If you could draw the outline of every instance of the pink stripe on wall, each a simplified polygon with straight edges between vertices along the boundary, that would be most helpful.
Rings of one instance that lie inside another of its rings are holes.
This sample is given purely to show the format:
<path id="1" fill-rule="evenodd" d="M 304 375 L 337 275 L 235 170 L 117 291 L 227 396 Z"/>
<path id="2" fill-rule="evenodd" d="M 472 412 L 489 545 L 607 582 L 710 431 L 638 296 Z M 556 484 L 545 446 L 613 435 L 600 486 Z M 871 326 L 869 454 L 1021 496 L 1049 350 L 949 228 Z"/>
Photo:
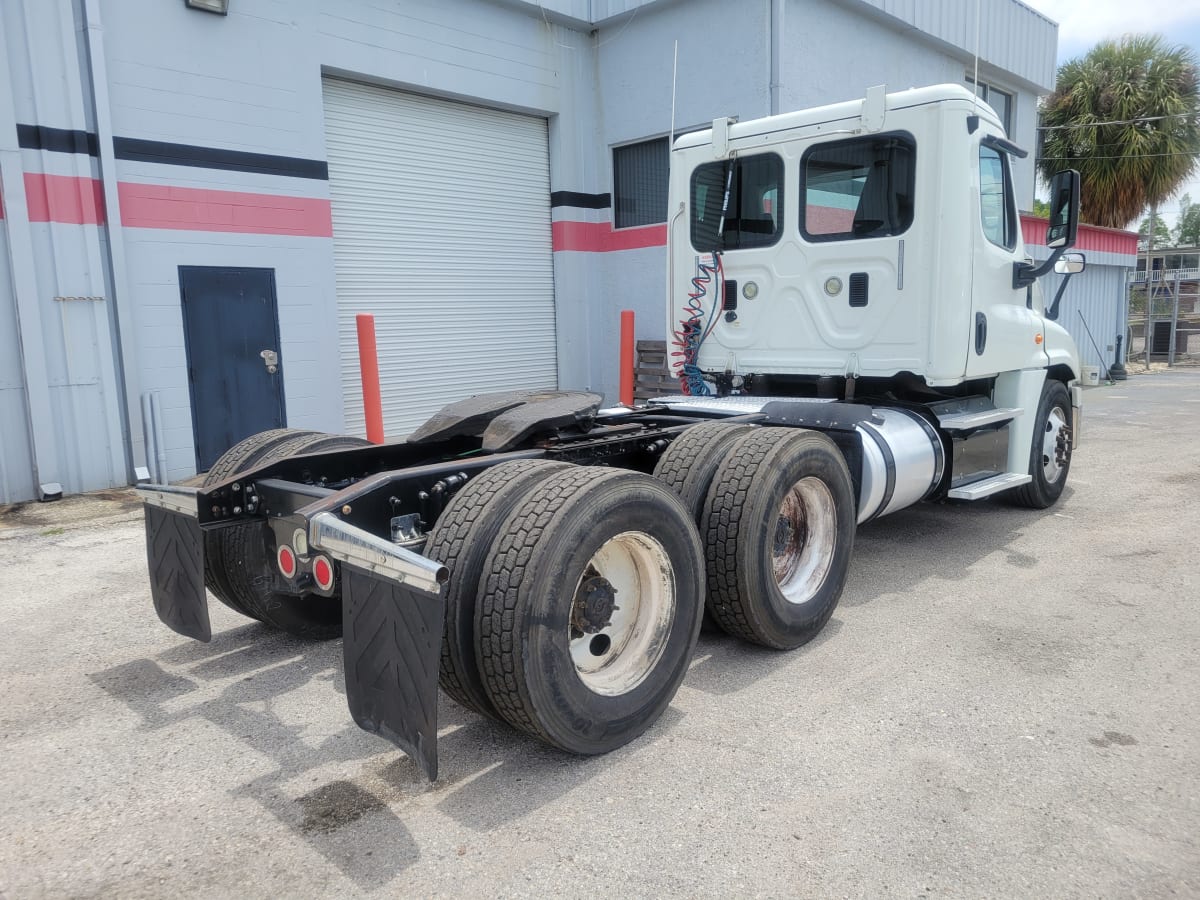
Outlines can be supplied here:
<path id="1" fill-rule="evenodd" d="M 24 180 L 29 221 L 87 225 L 103 224 L 105 220 L 102 189 L 99 181 L 88 177 L 65 176 L 36 173 L 24 173 Z"/>
<path id="2" fill-rule="evenodd" d="M 330 200 L 322 199 L 120 182 L 118 186 L 122 221 L 125 227 L 324 237 L 332 237 Z"/>
<path id="3" fill-rule="evenodd" d="M 1137 256 L 1137 234 L 1132 232 L 1080 224 L 1074 249 Z M 1048 221 L 1037 216 L 1021 215 L 1022 234 L 1026 243 L 1045 246 Z"/>
<path id="4" fill-rule="evenodd" d="M 552 242 L 554 251 L 606 252 L 666 246 L 666 224 L 661 224 L 615 230 L 609 222 L 595 222 L 555 221 L 552 225 Z"/>

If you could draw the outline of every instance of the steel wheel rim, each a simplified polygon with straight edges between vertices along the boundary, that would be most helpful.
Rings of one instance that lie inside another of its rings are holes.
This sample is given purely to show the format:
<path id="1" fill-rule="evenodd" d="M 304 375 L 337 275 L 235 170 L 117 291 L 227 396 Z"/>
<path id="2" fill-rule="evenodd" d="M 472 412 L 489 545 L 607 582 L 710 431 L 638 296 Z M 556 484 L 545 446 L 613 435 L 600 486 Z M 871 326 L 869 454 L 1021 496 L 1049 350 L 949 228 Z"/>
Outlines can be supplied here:
<path id="1" fill-rule="evenodd" d="M 1043 473 L 1046 483 L 1053 484 L 1059 480 L 1069 460 L 1069 446 L 1060 450 L 1059 443 L 1065 439 L 1064 431 L 1067 427 L 1066 415 L 1062 407 L 1056 406 L 1048 413 L 1043 439 L 1042 454 Z M 1060 463 L 1060 454 L 1063 458 Z"/>
<path id="2" fill-rule="evenodd" d="M 812 476 L 803 478 L 791 487 L 783 498 L 776 518 L 776 530 L 772 555 L 772 568 L 777 585 L 787 602 L 796 605 L 804 604 L 815 596 L 832 567 L 837 534 L 837 515 L 835 502 L 829 487 L 821 479 Z"/>
<path id="3" fill-rule="evenodd" d="M 627 693 L 643 682 L 661 659 L 669 637 L 676 610 L 676 584 L 670 559 L 661 542 L 646 533 L 629 531 L 619 534 L 608 540 L 593 555 L 576 585 L 568 633 L 569 649 L 578 677 L 587 688 L 597 694 L 615 696 Z M 615 604 L 603 627 L 585 633 L 578 625 L 594 628 L 604 623 L 581 620 L 587 583 L 596 584 L 597 577 L 612 586 Z"/>

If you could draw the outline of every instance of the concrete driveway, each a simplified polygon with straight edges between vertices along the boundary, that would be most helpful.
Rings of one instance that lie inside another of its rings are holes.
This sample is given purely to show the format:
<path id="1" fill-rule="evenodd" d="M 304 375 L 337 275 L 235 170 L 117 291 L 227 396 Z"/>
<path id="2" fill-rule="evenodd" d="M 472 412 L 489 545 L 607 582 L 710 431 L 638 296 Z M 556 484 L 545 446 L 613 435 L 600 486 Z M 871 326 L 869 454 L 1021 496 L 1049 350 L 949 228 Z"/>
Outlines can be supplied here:
<path id="1" fill-rule="evenodd" d="M 920 506 L 861 529 L 850 581 L 832 623 L 814 643 L 794 653 L 769 652 L 707 634 L 672 708 L 643 739 L 602 759 L 573 759 L 443 702 L 440 782 L 430 786 L 404 755 L 352 725 L 344 704 L 339 644 L 310 645 L 277 635 L 214 604 L 212 644 L 191 643 L 160 626 L 149 603 L 140 512 L 119 500 L 37 507 L 0 519 L 7 588 L 0 595 L 0 893 L 4 896 L 575 896 L 1163 896 L 1200 894 L 1200 372 L 1155 374 L 1088 391 L 1084 438 L 1065 498 L 1042 514 L 993 504 Z"/>

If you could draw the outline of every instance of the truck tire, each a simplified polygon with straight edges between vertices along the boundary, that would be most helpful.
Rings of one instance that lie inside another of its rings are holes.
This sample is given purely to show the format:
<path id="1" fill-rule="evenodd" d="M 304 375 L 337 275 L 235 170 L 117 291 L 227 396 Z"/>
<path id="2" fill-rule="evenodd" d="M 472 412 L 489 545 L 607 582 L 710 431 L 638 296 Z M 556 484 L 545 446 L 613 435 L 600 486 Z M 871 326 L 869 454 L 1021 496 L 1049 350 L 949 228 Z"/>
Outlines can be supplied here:
<path id="1" fill-rule="evenodd" d="M 293 594 L 275 591 L 275 556 L 265 541 L 267 525 L 254 523 L 220 529 L 219 534 L 226 579 L 231 590 L 231 598 L 251 616 L 266 624 L 298 637 L 316 640 L 332 639 L 342 635 L 341 597 L 328 597 L 313 593 Z M 273 462 L 301 454 L 369 446 L 369 442 L 360 438 L 311 432 L 276 444 L 258 460 L 258 464 Z"/>
<path id="2" fill-rule="evenodd" d="M 256 467 L 277 446 L 303 436 L 311 436 L 319 433 L 313 431 L 281 428 L 259 433 L 243 439 L 225 452 L 203 476 L 197 476 L 200 487 L 207 487 L 225 480 L 235 474 Z M 204 533 L 204 574 L 206 587 L 220 602 L 239 613 L 254 618 L 258 618 L 237 601 L 229 582 L 220 532 L 209 531 Z"/>
<path id="3" fill-rule="evenodd" d="M 684 431 L 663 452 L 654 469 L 654 476 L 664 482 L 677 494 L 699 526 L 708 491 L 728 445 L 757 426 L 737 423 L 710 422 L 692 426 Z"/>
<path id="4" fill-rule="evenodd" d="M 855 535 L 856 513 L 851 477 L 841 452 L 825 434 L 800 429 L 759 427 L 741 437 L 727 449 L 706 499 L 701 535 L 705 543 L 709 613 L 726 632 L 753 643 L 777 649 L 793 649 L 811 640 L 824 626 L 836 606 L 845 583 Z"/>
<path id="5" fill-rule="evenodd" d="M 706 496 L 728 445 L 756 426 L 738 423 L 709 422 L 692 426 L 679 435 L 661 455 L 653 473 L 676 493 L 698 527 L 701 523 Z M 703 614 L 701 630 L 705 634 L 720 630 L 706 608 Z"/>
<path id="6" fill-rule="evenodd" d="M 449 568 L 449 577 L 444 588 L 445 624 L 439 675 L 439 682 L 444 692 L 461 705 L 487 716 L 496 717 L 480 676 L 476 653 L 476 610 L 484 564 L 491 552 L 501 526 L 516 504 L 543 479 L 553 473 L 569 468 L 569 464 L 538 460 L 527 460 L 500 464 L 472 479 L 453 496 L 430 533 L 423 554 Z"/>
<path id="7" fill-rule="evenodd" d="M 1070 428 L 1072 409 L 1069 392 L 1062 382 L 1048 379 L 1044 384 L 1039 404 L 1030 454 L 1029 471 L 1032 481 L 1009 492 L 1007 497 L 1014 505 L 1035 509 L 1045 509 L 1056 503 L 1065 488 L 1071 461 L 1071 439 Z"/>
<path id="8" fill-rule="evenodd" d="M 565 751 L 589 756 L 608 752 L 633 740 L 658 719 L 675 694 L 686 672 L 698 635 L 703 602 L 702 551 L 695 528 L 682 504 L 664 484 L 638 472 L 575 466 L 545 479 L 523 498 L 501 526 L 499 539 L 485 566 L 484 586 L 479 596 L 477 642 L 478 659 L 485 688 L 495 710 L 513 726 Z"/>

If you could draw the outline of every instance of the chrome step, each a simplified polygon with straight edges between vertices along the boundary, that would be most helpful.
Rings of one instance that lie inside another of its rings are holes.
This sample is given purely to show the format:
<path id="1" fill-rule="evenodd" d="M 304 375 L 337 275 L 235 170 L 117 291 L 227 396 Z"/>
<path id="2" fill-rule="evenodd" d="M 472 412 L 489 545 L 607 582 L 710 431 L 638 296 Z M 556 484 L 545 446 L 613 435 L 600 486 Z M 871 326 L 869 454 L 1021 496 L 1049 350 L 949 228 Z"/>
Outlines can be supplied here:
<path id="1" fill-rule="evenodd" d="M 991 425 L 1006 423 L 1021 415 L 1024 410 L 1017 408 L 997 408 L 938 417 L 939 426 L 944 430 L 954 432 L 967 431 Z"/>
<path id="2" fill-rule="evenodd" d="M 948 498 L 972 501 L 982 499 L 1005 490 L 1031 482 L 1032 478 L 1029 474 L 1004 473 L 959 487 L 951 489 L 948 493 Z"/>

